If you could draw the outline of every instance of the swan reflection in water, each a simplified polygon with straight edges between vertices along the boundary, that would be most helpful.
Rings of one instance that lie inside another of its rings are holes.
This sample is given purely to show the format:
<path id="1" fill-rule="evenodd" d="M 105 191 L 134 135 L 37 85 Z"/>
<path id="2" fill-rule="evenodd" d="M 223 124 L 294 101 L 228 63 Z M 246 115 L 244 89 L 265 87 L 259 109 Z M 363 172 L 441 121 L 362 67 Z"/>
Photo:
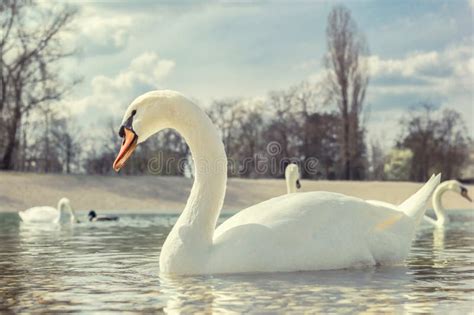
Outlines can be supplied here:
<path id="1" fill-rule="evenodd" d="M 303 272 L 263 274 L 245 274 L 210 276 L 197 276 L 193 277 L 185 276 L 160 276 L 161 293 L 167 296 L 168 300 L 164 308 L 165 312 L 184 312 L 223 313 L 228 312 L 245 313 L 257 310 L 261 312 L 277 312 L 283 310 L 298 312 L 308 311 L 325 313 L 338 312 L 378 312 L 423 311 L 430 312 L 434 310 L 432 304 L 424 306 L 407 301 L 407 296 L 396 292 L 396 288 L 404 288 L 416 282 L 416 277 L 411 271 L 409 267 L 401 266 L 390 267 L 376 267 L 351 270 Z"/>
<path id="2" fill-rule="evenodd" d="M 434 231 L 432 232 L 433 236 L 433 252 L 436 253 L 442 252 L 445 248 L 445 233 L 446 233 L 444 228 L 437 228 L 432 230 Z"/>
<path id="3" fill-rule="evenodd" d="M 52 237 L 59 237 L 62 231 L 67 229 L 63 229 L 61 225 L 53 224 L 40 224 L 38 223 L 34 224 L 22 222 L 19 222 L 19 238 L 22 243 L 29 243 L 46 241 L 50 241 Z"/>

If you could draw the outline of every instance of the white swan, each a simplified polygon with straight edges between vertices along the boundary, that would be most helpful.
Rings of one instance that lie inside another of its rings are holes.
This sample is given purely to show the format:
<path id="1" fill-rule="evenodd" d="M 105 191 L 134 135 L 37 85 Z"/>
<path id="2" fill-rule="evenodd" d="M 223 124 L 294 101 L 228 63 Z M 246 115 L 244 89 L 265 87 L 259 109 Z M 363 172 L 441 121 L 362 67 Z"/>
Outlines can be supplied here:
<path id="1" fill-rule="evenodd" d="M 78 222 L 75 216 L 75 213 L 70 204 L 69 199 L 63 198 L 59 200 L 57 208 L 46 206 L 34 207 L 21 211 L 18 213 L 23 222 L 30 223 L 63 223 L 67 220 L 67 216 L 66 212 L 70 213 L 69 214 L 69 220 L 72 224 Z"/>
<path id="2" fill-rule="evenodd" d="M 160 254 L 160 272 L 167 274 L 206 274 L 260 272 L 274 272 L 335 269 L 368 265 L 399 263 L 407 256 L 418 223 L 424 215 L 426 202 L 439 182 L 440 175 L 433 177 L 415 194 L 399 206 L 387 207 L 372 204 L 357 198 L 329 192 L 312 192 L 283 195 L 255 205 L 241 211 L 216 228 L 216 222 L 222 206 L 226 188 L 227 172 L 227 161 L 223 144 L 214 125 L 209 118 L 199 107 L 175 91 L 153 91 L 136 98 L 126 111 L 119 133 L 123 138 L 122 146 L 113 166 L 117 172 L 121 169 L 137 145 L 162 129 L 174 128 L 184 137 L 192 153 L 195 166 L 195 180 L 185 208 L 166 239 Z"/>
<path id="3" fill-rule="evenodd" d="M 292 193 L 296 193 L 297 189 L 301 188 L 300 180 L 299 169 L 298 165 L 291 163 L 285 168 L 285 177 L 287 189 L 288 194 Z"/>
<path id="4" fill-rule="evenodd" d="M 459 193 L 463 197 L 472 202 L 472 199 L 469 197 L 467 188 L 465 187 L 459 182 L 455 180 L 448 180 L 440 184 L 436 189 L 433 194 L 432 202 L 434 211 L 436 216 L 436 220 L 426 215 L 424 216 L 424 220 L 435 226 L 441 227 L 449 223 L 449 219 L 443 206 L 441 200 L 444 193 L 448 191 L 453 191 Z"/>

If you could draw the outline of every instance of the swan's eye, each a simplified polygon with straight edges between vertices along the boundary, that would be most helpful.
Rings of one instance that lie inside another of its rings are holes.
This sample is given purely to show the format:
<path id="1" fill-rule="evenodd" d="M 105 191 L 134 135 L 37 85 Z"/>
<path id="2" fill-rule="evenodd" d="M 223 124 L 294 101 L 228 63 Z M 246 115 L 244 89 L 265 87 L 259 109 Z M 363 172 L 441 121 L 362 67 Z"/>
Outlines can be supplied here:
<path id="1" fill-rule="evenodd" d="M 131 116 L 133 117 L 136 113 L 138 111 L 134 110 L 131 112 Z"/>

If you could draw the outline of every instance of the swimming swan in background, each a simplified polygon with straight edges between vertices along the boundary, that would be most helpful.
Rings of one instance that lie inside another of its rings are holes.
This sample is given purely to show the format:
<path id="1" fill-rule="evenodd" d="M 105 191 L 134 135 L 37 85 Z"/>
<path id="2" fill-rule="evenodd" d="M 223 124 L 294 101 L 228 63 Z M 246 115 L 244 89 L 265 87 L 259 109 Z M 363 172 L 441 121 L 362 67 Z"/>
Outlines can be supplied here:
<path id="1" fill-rule="evenodd" d="M 78 222 L 75 216 L 75 213 L 70 204 L 69 199 L 65 198 L 61 198 L 58 203 L 57 208 L 47 206 L 33 207 L 18 213 L 23 222 L 30 223 L 65 223 L 67 220 L 67 216 L 66 212 L 70 213 L 69 214 L 69 221 L 72 223 L 76 223 Z"/>
<path id="2" fill-rule="evenodd" d="M 300 180 L 299 169 L 298 165 L 292 163 L 288 165 L 287 166 L 285 170 L 285 177 L 287 189 L 288 194 L 297 192 L 298 191 L 296 190 L 301 188 Z"/>
<path id="3" fill-rule="evenodd" d="M 449 223 L 449 218 L 442 204 L 441 200 L 444 193 L 448 191 L 453 191 L 459 193 L 463 197 L 472 202 L 472 199 L 469 197 L 467 188 L 462 185 L 461 183 L 456 180 L 449 180 L 440 184 L 436 189 L 433 194 L 432 203 L 433 201 L 433 208 L 436 216 L 436 220 L 426 215 L 424 216 L 424 220 L 437 227 L 441 227 Z"/>
<path id="4" fill-rule="evenodd" d="M 160 130 L 172 128 L 179 132 L 189 146 L 196 170 L 194 183 L 185 207 L 164 243 L 160 255 L 160 272 L 166 274 L 209 274 L 267 272 L 281 272 L 334 269 L 381 264 L 401 263 L 408 254 L 418 224 L 424 215 L 426 203 L 439 182 L 440 176 L 434 176 L 416 193 L 399 206 L 387 207 L 371 204 L 361 199 L 331 192 L 311 192 L 283 195 L 252 206 L 236 214 L 216 228 L 216 222 L 223 204 L 226 189 L 227 171 L 227 161 L 223 143 L 216 128 L 203 110 L 179 93 L 165 90 L 149 92 L 135 99 L 126 111 L 118 134 L 123 138 L 122 146 L 113 165 L 114 171 L 119 171 L 138 145 Z"/>

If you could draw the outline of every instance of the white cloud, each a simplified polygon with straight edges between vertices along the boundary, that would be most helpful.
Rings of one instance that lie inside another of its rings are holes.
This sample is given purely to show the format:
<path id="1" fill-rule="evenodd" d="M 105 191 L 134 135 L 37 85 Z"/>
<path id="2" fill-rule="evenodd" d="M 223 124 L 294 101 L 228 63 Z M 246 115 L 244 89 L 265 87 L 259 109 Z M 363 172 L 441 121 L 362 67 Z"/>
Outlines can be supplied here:
<path id="1" fill-rule="evenodd" d="M 428 101 L 434 104 L 455 109 L 462 114 L 471 132 L 474 124 L 472 83 L 474 79 L 474 59 L 472 55 L 472 45 L 469 41 L 448 47 L 444 50 L 412 53 L 404 57 L 396 59 L 384 59 L 378 56 L 370 56 L 370 62 L 372 78 L 368 93 L 368 103 L 379 112 L 374 115 L 379 117 L 369 122 L 369 129 L 372 134 L 378 134 L 383 127 L 376 122 L 380 120 L 380 115 L 391 117 L 400 116 L 405 110 L 422 102 Z M 387 131 L 388 138 L 393 139 L 396 135 Z"/>
<path id="2" fill-rule="evenodd" d="M 391 74 L 398 74 L 402 75 L 406 77 L 414 75 L 421 70 L 425 69 L 432 66 L 436 66 L 437 63 L 439 63 L 439 54 L 433 51 L 431 52 L 413 53 L 406 57 L 401 59 L 383 59 L 376 55 L 369 57 L 369 64 L 372 77 L 373 76 Z"/>
<path id="3" fill-rule="evenodd" d="M 422 98 L 422 93 L 431 93 L 431 95 L 437 95 L 448 99 L 453 96 L 463 94 L 472 97 L 471 89 L 474 76 L 474 63 L 472 55 L 472 46 L 469 42 L 458 45 L 449 47 L 443 51 L 437 52 L 434 51 L 414 53 L 399 59 L 382 59 L 376 55 L 370 58 L 371 73 L 375 80 L 374 88 L 380 92 L 401 94 L 409 92 L 414 93 L 418 92 Z M 387 77 L 386 84 L 382 85 L 377 85 L 377 79 Z M 390 85 L 390 81 L 397 82 L 397 75 L 400 82 L 406 81 L 404 84 L 396 84 Z"/>
<path id="4" fill-rule="evenodd" d="M 162 80 L 171 72 L 175 65 L 174 61 L 160 58 L 156 53 L 150 52 L 145 52 L 132 60 L 127 68 L 121 71 L 116 76 L 110 76 L 100 75 L 93 77 L 90 82 L 92 93 L 82 98 L 70 99 L 66 104 L 71 110 L 79 115 L 88 115 L 90 121 L 90 114 L 95 116 L 94 122 L 104 118 L 118 115 L 125 106 L 139 94 L 149 90 L 160 88 Z"/>
<path id="5" fill-rule="evenodd" d="M 108 54 L 115 53 L 125 48 L 128 43 L 130 35 L 130 30 L 133 25 L 133 21 L 132 16 L 123 14 L 116 14 L 110 15 L 107 11 L 99 10 L 92 5 L 83 5 L 79 13 L 75 20 L 75 33 L 70 34 L 67 40 L 78 48 L 86 55 Z"/>
<path id="6" fill-rule="evenodd" d="M 161 61 L 157 54 L 150 52 L 146 52 L 132 60 L 129 66 L 126 70 L 122 71 L 115 77 L 110 77 L 102 75 L 95 76 L 92 80 L 93 93 L 99 95 L 112 93 L 123 93 L 123 91 L 133 90 L 137 85 L 148 86 L 151 88 L 158 88 L 160 80 L 161 80 L 168 75 L 175 65 L 174 61 L 165 59 Z"/>

